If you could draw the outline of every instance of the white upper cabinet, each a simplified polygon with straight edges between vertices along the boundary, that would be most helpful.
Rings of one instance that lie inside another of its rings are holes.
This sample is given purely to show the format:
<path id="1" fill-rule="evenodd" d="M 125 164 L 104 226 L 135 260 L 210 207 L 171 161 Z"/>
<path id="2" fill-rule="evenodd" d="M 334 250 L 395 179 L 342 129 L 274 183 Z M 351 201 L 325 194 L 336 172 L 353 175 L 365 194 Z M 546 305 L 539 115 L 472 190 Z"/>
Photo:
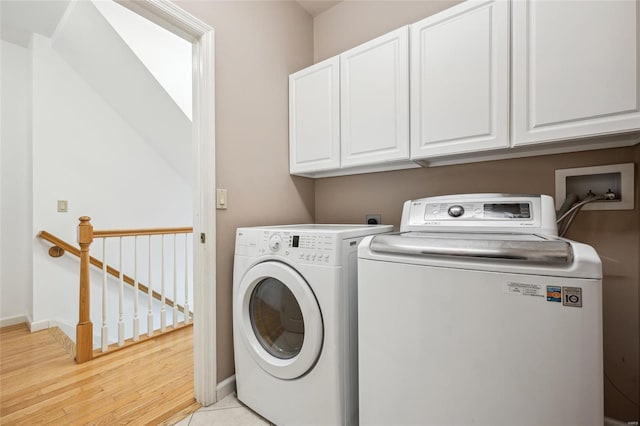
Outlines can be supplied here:
<path id="1" fill-rule="evenodd" d="M 341 113 L 341 167 L 348 167 L 386 163 L 409 159 L 409 105 L 408 28 L 406 26 L 350 50 L 340 55 Z"/>
<path id="2" fill-rule="evenodd" d="M 419 167 L 416 163 L 429 166 L 634 145 L 640 140 L 640 0 L 467 0 L 430 17 L 377 38 L 290 76 L 290 170 L 292 174 L 321 177 Z"/>
<path id="3" fill-rule="evenodd" d="M 337 169 L 340 167 L 339 76 L 339 58 L 333 57 L 289 76 L 290 174 L 300 174 Z"/>
<path id="4" fill-rule="evenodd" d="M 411 158 L 415 160 L 499 148 L 509 147 L 509 2 L 502 0 L 490 1 L 468 1 L 411 25 Z"/>
<path id="5" fill-rule="evenodd" d="M 513 64 L 512 137 L 514 146 L 594 135 L 623 132 L 640 129 L 639 49 L 639 3 L 633 0 L 610 1 L 515 1 L 512 5 Z"/>

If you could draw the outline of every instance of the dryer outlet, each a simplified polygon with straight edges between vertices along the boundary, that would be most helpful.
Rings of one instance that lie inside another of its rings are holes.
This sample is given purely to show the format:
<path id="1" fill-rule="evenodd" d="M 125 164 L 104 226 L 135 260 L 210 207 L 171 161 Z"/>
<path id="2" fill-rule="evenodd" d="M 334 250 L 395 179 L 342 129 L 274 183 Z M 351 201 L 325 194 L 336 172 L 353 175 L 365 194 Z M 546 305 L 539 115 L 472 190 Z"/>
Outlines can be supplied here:
<path id="1" fill-rule="evenodd" d="M 379 214 L 367 214 L 365 219 L 365 223 L 369 225 L 377 225 L 381 224 L 381 215 Z"/>

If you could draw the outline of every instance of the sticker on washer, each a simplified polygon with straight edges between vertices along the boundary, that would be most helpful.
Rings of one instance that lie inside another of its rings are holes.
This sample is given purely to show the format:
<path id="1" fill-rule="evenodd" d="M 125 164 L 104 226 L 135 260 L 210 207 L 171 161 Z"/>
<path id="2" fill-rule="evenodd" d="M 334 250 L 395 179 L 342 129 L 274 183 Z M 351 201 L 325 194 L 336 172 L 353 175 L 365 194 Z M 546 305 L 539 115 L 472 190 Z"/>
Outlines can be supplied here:
<path id="1" fill-rule="evenodd" d="M 562 300 L 562 290 L 560 286 L 547 286 L 546 289 L 546 300 L 550 302 L 561 302 Z"/>
<path id="2" fill-rule="evenodd" d="M 562 286 L 562 294 L 563 306 L 579 307 L 580 309 L 582 306 L 582 289 L 577 287 L 566 287 Z"/>
<path id="3" fill-rule="evenodd" d="M 544 289 L 542 285 L 536 284 L 523 283 L 511 282 L 507 282 L 505 285 L 504 292 L 508 294 L 527 296 L 544 297 Z"/>

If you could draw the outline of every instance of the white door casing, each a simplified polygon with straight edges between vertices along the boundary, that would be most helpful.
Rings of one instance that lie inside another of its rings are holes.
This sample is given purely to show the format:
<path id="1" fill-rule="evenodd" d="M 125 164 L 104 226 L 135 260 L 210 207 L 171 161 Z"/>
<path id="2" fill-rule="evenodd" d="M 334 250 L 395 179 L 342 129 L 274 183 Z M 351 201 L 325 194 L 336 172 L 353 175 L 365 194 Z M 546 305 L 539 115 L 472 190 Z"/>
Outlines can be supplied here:
<path id="1" fill-rule="evenodd" d="M 205 407 L 217 402 L 216 335 L 216 263 L 210 259 L 216 259 L 216 213 L 214 196 L 215 192 L 215 146 L 214 29 L 191 15 L 168 0 L 116 0 L 122 5 L 183 38 L 193 43 L 193 151 L 192 164 L 194 169 L 193 246 L 194 313 L 194 391 L 196 400 Z"/>

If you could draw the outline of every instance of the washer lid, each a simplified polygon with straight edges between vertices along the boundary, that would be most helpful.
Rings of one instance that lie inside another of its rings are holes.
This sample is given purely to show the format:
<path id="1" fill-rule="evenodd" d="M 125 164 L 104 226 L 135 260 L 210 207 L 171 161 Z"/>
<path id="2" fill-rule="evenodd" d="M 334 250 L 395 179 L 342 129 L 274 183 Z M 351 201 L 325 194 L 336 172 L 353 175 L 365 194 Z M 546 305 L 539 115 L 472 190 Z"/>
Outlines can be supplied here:
<path id="1" fill-rule="evenodd" d="M 510 261 L 550 265 L 567 265 L 573 261 L 573 251 L 570 243 L 563 240 L 531 234 L 487 233 L 479 233 L 471 234 L 410 232 L 401 234 L 381 235 L 374 236 L 369 247 L 373 252 L 417 256 L 442 256 Z"/>
<path id="2" fill-rule="evenodd" d="M 283 263 L 275 261 L 267 261 L 256 265 L 247 271 L 240 283 L 234 309 L 234 320 L 237 321 L 241 339 L 256 363 L 267 372 L 275 377 L 283 379 L 294 379 L 303 375 L 314 366 L 321 352 L 323 339 L 323 326 L 321 312 L 314 294 L 305 279 L 293 268 Z"/>
<path id="3" fill-rule="evenodd" d="M 361 267 L 360 260 L 367 260 L 414 265 L 497 272 L 514 273 L 576 278 L 602 279 L 602 264 L 595 250 L 588 245 L 552 236 L 532 234 L 504 233 L 407 232 L 407 233 L 372 236 L 364 238 L 358 248 L 359 267 Z"/>

